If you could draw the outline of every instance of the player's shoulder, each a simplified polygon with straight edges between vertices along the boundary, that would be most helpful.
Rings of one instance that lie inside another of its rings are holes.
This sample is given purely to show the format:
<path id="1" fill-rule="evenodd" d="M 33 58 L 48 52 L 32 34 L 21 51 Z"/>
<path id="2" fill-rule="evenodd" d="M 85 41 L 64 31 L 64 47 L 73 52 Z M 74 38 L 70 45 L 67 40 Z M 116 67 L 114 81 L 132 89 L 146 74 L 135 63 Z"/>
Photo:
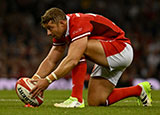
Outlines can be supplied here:
<path id="1" fill-rule="evenodd" d="M 66 15 L 72 18 L 76 18 L 75 19 L 84 17 L 88 16 L 84 13 L 74 13 L 70 14 L 68 14 Z"/>
<path id="2" fill-rule="evenodd" d="M 73 23 L 77 23 L 78 20 L 78 22 L 81 21 L 88 21 L 94 18 L 90 16 L 90 15 L 82 13 L 75 13 L 71 14 L 68 14 L 66 15 L 70 17 L 70 22 Z"/>

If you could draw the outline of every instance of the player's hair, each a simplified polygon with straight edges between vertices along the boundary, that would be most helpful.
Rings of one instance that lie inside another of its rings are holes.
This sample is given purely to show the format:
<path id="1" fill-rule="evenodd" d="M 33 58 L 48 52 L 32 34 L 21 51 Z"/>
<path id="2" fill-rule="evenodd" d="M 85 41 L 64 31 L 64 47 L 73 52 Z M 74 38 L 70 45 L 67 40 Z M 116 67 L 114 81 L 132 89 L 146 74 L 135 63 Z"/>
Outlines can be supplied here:
<path id="1" fill-rule="evenodd" d="M 58 23 L 59 20 L 66 20 L 66 15 L 61 9 L 57 8 L 51 8 L 47 10 L 43 16 L 41 16 L 41 24 L 44 28 L 44 24 L 48 24 L 48 23 L 50 20 L 54 22 L 54 23 Z"/>

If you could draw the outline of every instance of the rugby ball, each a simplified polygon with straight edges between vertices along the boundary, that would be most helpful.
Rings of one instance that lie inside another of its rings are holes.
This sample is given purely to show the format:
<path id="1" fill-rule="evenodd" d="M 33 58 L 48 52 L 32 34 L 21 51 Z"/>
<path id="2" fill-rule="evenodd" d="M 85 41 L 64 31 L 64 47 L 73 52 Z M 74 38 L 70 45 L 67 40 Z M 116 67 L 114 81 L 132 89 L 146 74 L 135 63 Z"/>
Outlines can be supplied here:
<path id="1" fill-rule="evenodd" d="M 33 106 L 40 106 L 43 102 L 43 94 L 40 94 L 34 98 L 31 98 L 30 92 L 35 85 L 36 84 L 34 84 L 30 82 L 30 78 L 20 78 L 16 83 L 15 90 L 16 88 L 16 92 L 18 96 L 22 101 L 23 102 L 26 104 L 29 104 Z"/>

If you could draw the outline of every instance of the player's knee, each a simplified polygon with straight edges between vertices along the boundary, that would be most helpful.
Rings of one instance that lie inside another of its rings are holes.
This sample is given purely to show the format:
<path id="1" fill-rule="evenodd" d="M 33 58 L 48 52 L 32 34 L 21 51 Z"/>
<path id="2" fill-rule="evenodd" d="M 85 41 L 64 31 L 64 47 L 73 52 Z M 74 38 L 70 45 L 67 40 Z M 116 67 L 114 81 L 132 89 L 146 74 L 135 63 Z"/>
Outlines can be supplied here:
<path id="1" fill-rule="evenodd" d="M 88 98 L 87 102 L 88 100 L 88 105 L 91 106 L 98 106 L 99 105 L 98 100 L 96 100 L 93 98 Z"/>
<path id="2" fill-rule="evenodd" d="M 91 95 L 93 96 L 88 96 L 88 100 L 86 101 L 88 101 L 88 105 L 91 106 L 96 106 L 105 105 L 106 99 L 106 97 L 102 96 L 95 96 Z"/>

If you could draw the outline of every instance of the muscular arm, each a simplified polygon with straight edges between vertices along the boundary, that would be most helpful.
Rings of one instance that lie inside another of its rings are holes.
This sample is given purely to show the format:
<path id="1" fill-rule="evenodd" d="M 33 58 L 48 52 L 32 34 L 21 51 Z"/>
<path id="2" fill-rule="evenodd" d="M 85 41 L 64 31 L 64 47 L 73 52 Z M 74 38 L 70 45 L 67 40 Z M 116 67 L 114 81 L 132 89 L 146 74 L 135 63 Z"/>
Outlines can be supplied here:
<path id="1" fill-rule="evenodd" d="M 63 77 L 75 67 L 78 63 L 80 59 L 84 53 L 86 49 L 87 45 L 87 41 L 88 41 L 87 37 L 85 37 L 80 39 L 79 39 L 71 43 L 69 47 L 67 56 L 63 59 L 59 65 L 54 71 L 54 74 L 55 72 L 57 78 L 59 79 L 59 78 Z M 40 93 L 42 91 L 46 89 L 49 85 L 49 81 L 46 79 L 40 79 L 36 80 L 32 80 L 32 82 L 37 82 L 36 86 L 32 89 L 30 93 L 32 94 L 32 97 L 34 97 Z M 46 69 L 45 67 L 49 68 L 46 66 L 48 65 L 44 66 L 46 64 L 42 64 L 43 68 L 41 66 L 39 70 L 38 69 L 38 74 L 41 74 L 42 76 L 42 72 L 43 72 L 47 74 L 48 73 L 52 70 L 51 69 L 47 69 L 47 72 L 44 72 L 46 71 L 42 69 Z M 51 74 L 46 77 L 48 78 L 52 81 L 56 80 L 56 78 Z M 41 73 L 40 70 L 42 71 Z"/>
<path id="2" fill-rule="evenodd" d="M 43 60 L 38 69 L 36 73 L 37 74 L 42 78 L 46 77 L 52 70 L 53 72 L 53 70 L 57 64 L 60 59 L 61 59 L 63 55 L 65 50 L 65 46 L 52 46 L 52 47 L 49 53 L 45 59 Z M 35 77 L 34 75 L 33 78 Z"/>
<path id="3" fill-rule="evenodd" d="M 77 65 L 80 59 L 84 53 L 86 49 L 88 40 L 87 37 L 86 37 L 79 39 L 71 43 L 69 47 L 67 56 L 66 56 L 55 70 L 54 72 L 56 75 L 58 79 L 65 76 L 68 73 Z M 49 75 L 49 78 L 53 80 L 54 80 L 53 76 L 51 75 Z"/>

